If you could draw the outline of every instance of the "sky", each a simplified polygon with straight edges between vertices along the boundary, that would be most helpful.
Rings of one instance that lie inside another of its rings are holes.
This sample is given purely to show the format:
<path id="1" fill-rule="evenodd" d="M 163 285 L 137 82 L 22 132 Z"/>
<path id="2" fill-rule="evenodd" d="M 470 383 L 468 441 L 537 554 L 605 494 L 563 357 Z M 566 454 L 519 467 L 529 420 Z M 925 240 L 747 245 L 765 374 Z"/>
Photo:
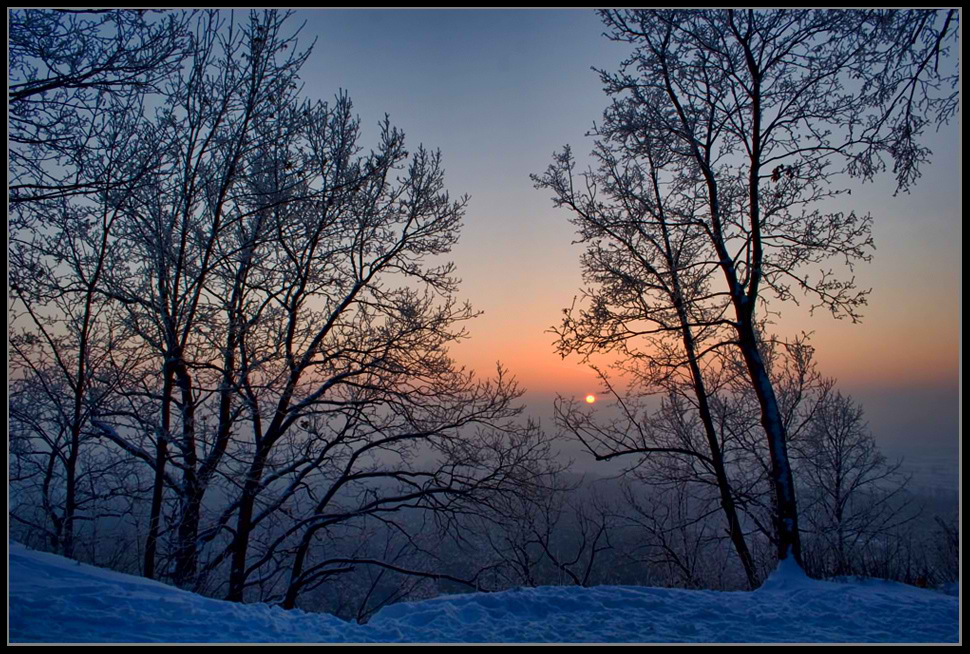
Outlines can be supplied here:
<path id="1" fill-rule="evenodd" d="M 463 282 L 460 295 L 484 314 L 468 325 L 470 338 L 452 350 L 456 361 L 488 377 L 500 360 L 527 390 L 528 411 L 551 430 L 552 401 L 557 394 L 582 396 L 599 390 L 592 372 L 577 359 L 556 356 L 549 331 L 582 288 L 579 254 L 567 211 L 553 209 L 549 190 L 535 190 L 528 175 L 541 173 L 551 162 L 553 152 L 570 143 L 578 156 L 590 152 L 593 140 L 585 135 L 609 103 L 593 67 L 614 71 L 631 47 L 607 40 L 597 14 L 588 10 L 308 10 L 296 12 L 290 24 L 294 27 L 305 21 L 300 43 L 317 42 L 302 75 L 308 97 L 330 101 L 341 88 L 349 94 L 362 121 L 364 140 L 376 138 L 378 122 L 388 113 L 392 124 L 403 130 L 411 147 L 419 143 L 443 153 L 447 187 L 453 196 L 471 195 L 460 244 L 451 253 Z M 873 262 L 856 269 L 857 284 L 872 291 L 861 325 L 819 313 L 809 316 L 806 306 L 774 305 L 782 314 L 773 331 L 784 338 L 810 331 L 821 373 L 839 380 L 839 388 L 862 402 L 875 438 L 892 452 L 957 454 L 958 435 L 962 236 L 962 131 L 957 120 L 928 137 L 935 158 L 911 193 L 895 196 L 891 174 L 865 186 L 855 184 L 844 209 L 873 213 L 876 250 Z"/>

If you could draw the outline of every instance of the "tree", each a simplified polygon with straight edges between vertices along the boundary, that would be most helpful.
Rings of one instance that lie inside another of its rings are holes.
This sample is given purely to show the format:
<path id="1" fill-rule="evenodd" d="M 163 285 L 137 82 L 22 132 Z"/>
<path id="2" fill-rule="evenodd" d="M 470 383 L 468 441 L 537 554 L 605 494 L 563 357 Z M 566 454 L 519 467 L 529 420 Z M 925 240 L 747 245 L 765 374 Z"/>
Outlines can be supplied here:
<path id="1" fill-rule="evenodd" d="M 286 15 L 270 12 L 250 14 L 248 22 L 228 24 L 217 11 L 199 16 L 190 64 L 170 77 L 163 90 L 165 100 L 154 121 L 144 127 L 160 148 L 159 161 L 136 194 L 122 203 L 117 258 L 110 267 L 102 292 L 125 309 L 127 325 L 154 356 L 160 373 L 159 417 L 155 451 L 151 525 L 145 550 L 145 575 L 153 577 L 168 458 L 175 457 L 182 480 L 172 488 L 180 495 L 179 537 L 175 577 L 179 585 L 191 585 L 196 577 L 199 512 L 208 485 L 226 449 L 232 422 L 229 413 L 221 410 L 213 443 L 198 443 L 196 413 L 200 388 L 196 383 L 193 359 L 220 355 L 225 363 L 220 400 L 227 404 L 233 376 L 237 324 L 224 333 L 209 336 L 229 341 L 214 355 L 205 339 L 204 325 L 210 316 L 208 288 L 220 258 L 234 255 L 229 235 L 250 218 L 246 212 L 250 189 L 242 182 L 245 156 L 267 145 L 259 141 L 263 122 L 271 123 L 280 108 L 297 100 L 296 74 L 310 52 L 296 52 L 295 37 L 281 32 Z M 174 424 L 172 414 L 177 402 L 180 420 Z M 227 292 L 226 302 L 239 302 L 239 297 Z M 242 257 L 242 276 L 250 262 Z"/>
<path id="2" fill-rule="evenodd" d="M 879 450 L 865 423 L 863 408 L 834 388 L 834 383 L 829 379 L 821 391 L 816 412 L 808 428 L 793 444 L 796 479 L 802 495 L 803 534 L 811 534 L 810 544 L 806 544 L 805 558 L 812 572 L 821 576 L 860 574 L 864 572 L 863 553 L 879 540 L 891 538 L 897 528 L 916 518 L 920 512 L 905 493 L 908 479 L 900 470 L 902 462 L 890 463 Z"/>
<path id="3" fill-rule="evenodd" d="M 948 73 L 948 47 L 956 40 L 956 11 L 827 11 L 639 10 L 601 12 L 610 38 L 636 46 L 618 73 L 600 72 L 607 93 L 615 99 L 594 134 L 600 137 L 600 161 L 617 161 L 624 176 L 634 160 L 654 178 L 634 170 L 633 181 L 654 179 L 652 205 L 673 216 L 674 244 L 683 241 L 701 249 L 689 264 L 701 293 L 689 300 L 696 314 L 707 316 L 696 328 L 715 323 L 725 327 L 743 360 L 758 402 L 770 460 L 779 558 L 800 557 L 798 516 L 785 425 L 759 343 L 759 308 L 764 311 L 771 297 L 782 302 L 808 295 L 814 305 L 857 321 L 867 293 L 830 270 L 813 277 L 805 269 L 835 259 L 849 267 L 869 258 L 871 217 L 819 210 L 819 203 L 847 192 L 833 186 L 843 174 L 869 179 L 885 167 L 884 157 L 891 157 L 900 189 L 905 189 L 918 177 L 920 165 L 930 154 L 918 141 L 926 125 L 948 121 L 956 110 L 958 73 Z M 633 227 L 642 219 L 645 193 L 627 183 L 592 187 L 608 196 Z M 671 296 L 653 277 L 627 277 L 628 297 L 671 308 Z M 562 179 L 571 183 L 568 152 L 559 156 L 546 185 Z M 605 248 L 627 246 L 612 233 L 596 237 Z"/>
<path id="4" fill-rule="evenodd" d="M 532 425 L 522 428 L 507 423 L 503 428 L 481 428 L 472 438 L 451 432 L 454 425 L 444 425 L 435 433 L 406 430 L 393 437 L 357 426 L 358 435 L 341 439 L 337 446 L 351 455 L 344 461 L 328 460 L 315 475 L 313 486 L 321 491 L 321 499 L 298 513 L 303 517 L 267 548 L 280 553 L 284 538 L 296 535 L 293 559 L 282 569 L 287 579 L 282 604 L 289 609 L 295 606 L 299 595 L 324 580 L 360 568 L 373 568 L 413 578 L 450 582 L 478 590 L 484 585 L 481 579 L 490 566 L 474 562 L 457 573 L 444 572 L 438 553 L 440 541 L 466 542 L 468 521 L 534 493 L 547 482 L 546 463 L 550 455 L 544 434 Z M 337 544 L 348 536 L 356 543 L 369 526 L 400 542 L 394 558 L 381 558 L 361 552 L 342 554 Z M 433 459 L 403 455 L 400 461 L 380 462 L 369 450 L 386 445 L 391 438 L 408 445 L 416 445 L 438 452 Z M 470 423 L 485 423 L 494 409 L 482 412 L 480 407 L 462 418 Z"/>
<path id="5" fill-rule="evenodd" d="M 68 498 L 76 462 L 103 459 L 127 483 L 130 517 L 143 532 L 143 574 L 238 600 L 255 596 L 294 606 L 300 593 L 349 570 L 368 566 L 416 578 L 444 578 L 415 546 L 419 524 L 434 524 L 440 534 L 455 532 L 459 519 L 504 495 L 539 485 L 550 447 L 541 429 L 517 423 L 519 390 L 502 368 L 494 380 L 481 380 L 448 357 L 448 345 L 466 336 L 462 325 L 477 314 L 459 299 L 454 265 L 444 259 L 459 235 L 467 198 L 453 200 L 445 189 L 441 154 L 422 147 L 406 150 L 403 133 L 383 120 L 374 150 L 366 151 L 350 99 L 341 92 L 333 103 L 304 101 L 297 73 L 309 54 L 283 26 L 288 15 L 273 11 L 228 15 L 213 11 L 181 16 L 179 50 L 159 60 L 147 44 L 118 27 L 118 42 L 79 22 L 80 37 L 100 39 L 83 46 L 49 91 L 92 102 L 99 139 L 67 144 L 76 155 L 58 171 L 50 159 L 10 156 L 17 177 L 19 221 L 12 230 L 12 342 L 24 383 L 16 385 L 15 477 L 43 511 L 14 510 L 61 546 L 79 506 L 115 492 L 97 466 L 84 468 L 95 492 Z M 365 548 L 327 551 L 327 545 L 379 529 L 393 534 L 383 555 Z M 22 101 L 46 97 L 37 80 L 47 75 L 23 55 Z M 44 14 L 46 29 L 62 36 L 74 13 Z M 37 134 L 54 150 L 64 145 L 54 126 L 38 123 Z M 110 121 L 102 103 L 117 91 L 121 110 Z M 142 14 L 120 12 L 113 19 L 137 23 Z M 31 401 L 44 408 L 34 415 L 26 408 Z M 123 60 L 129 79 L 112 67 Z M 24 14 L 27 27 L 39 15 Z"/>
<path id="6" fill-rule="evenodd" d="M 559 400 L 555 406 L 558 425 L 581 440 L 599 460 L 622 455 L 650 456 L 665 455 L 695 457 L 689 465 L 706 467 L 715 478 L 728 530 L 751 589 L 757 586 L 754 564 L 745 542 L 728 479 L 723 453 L 709 398 L 712 393 L 708 357 L 727 341 L 724 295 L 711 291 L 712 264 L 703 260 L 705 235 L 691 209 L 674 194 L 665 197 L 663 177 L 672 154 L 661 141 L 652 139 L 637 152 L 644 159 L 613 151 L 609 142 L 598 142 L 594 155 L 600 166 L 583 174 L 577 190 L 572 153 L 566 147 L 542 177 L 533 176 L 537 187 L 553 189 L 555 205 L 569 208 L 587 250 L 582 259 L 585 280 L 595 285 L 585 294 L 591 304 L 589 310 L 569 311 L 557 331 L 557 347 L 563 356 L 576 351 L 586 359 L 596 351 L 611 350 L 622 357 L 616 366 L 632 380 L 626 398 L 622 401 L 601 372 L 602 381 L 618 400 L 623 417 L 604 431 L 596 430 L 578 405 Z M 696 406 L 704 442 L 694 442 L 693 434 L 679 430 L 680 436 L 667 440 L 658 424 L 648 428 L 637 415 L 646 410 L 634 396 L 652 394 L 661 388 L 675 405 L 684 400 Z M 609 115 L 604 133 L 616 126 Z"/>
<path id="7" fill-rule="evenodd" d="M 118 175 L 118 167 L 102 163 L 99 156 L 108 149 L 102 132 L 120 118 L 142 113 L 145 96 L 155 92 L 178 68 L 192 47 L 188 29 L 192 13 L 169 13 L 157 18 L 147 11 L 115 10 L 56 10 L 30 9 L 9 11 L 9 158 L 10 173 L 9 200 L 16 216 L 21 204 L 101 192 L 109 187 L 129 181 Z M 139 166 L 129 166 L 125 172 L 129 175 L 140 175 Z"/>
<path id="8" fill-rule="evenodd" d="M 899 540 L 900 528 L 912 523 L 921 513 L 907 490 L 908 478 L 901 471 L 902 462 L 888 463 L 865 425 L 862 407 L 836 389 L 836 381 L 821 375 L 814 361 L 814 350 L 805 334 L 791 343 L 764 338 L 762 354 L 778 398 L 780 412 L 791 445 L 793 473 L 799 497 L 803 566 L 813 576 L 873 573 L 868 561 L 890 542 Z M 718 399 L 718 423 L 724 425 L 736 454 L 732 474 L 732 485 L 740 507 L 765 538 L 774 539 L 769 520 L 774 511 L 770 489 L 770 461 L 759 420 L 760 407 L 746 379 L 744 362 L 738 354 L 727 365 L 735 371 L 731 384 Z"/>
<path id="9" fill-rule="evenodd" d="M 511 587 L 574 584 L 586 587 L 598 583 L 605 583 L 604 564 L 614 547 L 610 537 L 616 522 L 607 509 L 608 503 L 599 496 L 593 484 L 585 484 L 583 480 L 568 484 L 563 474 L 566 468 L 559 463 L 543 469 L 543 482 L 521 492 L 498 497 L 488 511 L 481 512 L 462 527 L 462 558 L 483 559 L 487 562 L 484 572 L 488 582 L 482 585 L 489 590 L 503 590 Z"/>
<path id="10" fill-rule="evenodd" d="M 91 438 L 89 416 L 114 390 L 102 374 L 123 337 L 110 324 L 117 318 L 99 291 L 109 261 L 121 203 L 133 193 L 156 162 L 157 149 L 139 128 L 145 99 L 179 65 L 187 52 L 189 14 L 170 14 L 155 22 L 146 19 L 145 12 L 101 11 L 24 10 L 11 12 L 10 65 L 10 145 L 9 152 L 11 220 L 8 253 L 10 263 L 11 367 L 28 399 L 51 408 L 43 413 L 58 425 L 32 423 L 38 434 L 59 432 L 64 438 L 45 438 L 51 459 L 45 475 L 45 506 L 51 481 L 63 467 L 63 511 L 55 539 L 65 556 L 74 556 L 74 524 L 82 503 L 78 496 L 80 478 L 94 473 L 78 470 L 83 441 Z"/>
<path id="11" fill-rule="evenodd" d="M 253 260 L 253 274 L 240 281 L 247 287 L 243 327 L 236 345 L 241 366 L 235 386 L 253 436 L 251 443 L 240 442 L 233 458 L 242 464 L 232 477 L 240 480 L 238 498 L 218 523 L 234 522 L 231 543 L 213 560 L 230 559 L 229 599 L 241 600 L 255 570 L 288 551 L 293 557 L 285 604 L 292 606 L 301 587 L 324 572 L 325 564 L 307 568 L 316 535 L 353 519 L 398 512 L 405 507 L 446 512 L 450 497 L 473 496 L 476 485 L 496 481 L 494 465 L 509 465 L 505 456 L 490 459 L 488 451 L 516 432 L 506 421 L 515 415 L 516 387 L 502 376 L 493 384 L 478 381 L 447 357 L 447 345 L 463 336 L 462 323 L 475 315 L 471 308 L 454 300 L 457 284 L 451 263 L 428 263 L 431 258 L 446 254 L 456 239 L 467 199 L 451 200 L 444 187 L 441 155 L 419 147 L 413 154 L 405 149 L 403 134 L 384 121 L 376 151 L 361 154 L 359 125 L 348 97 L 340 95 L 335 103 L 284 107 L 266 125 L 275 136 L 246 159 L 250 204 L 244 214 L 265 225 L 266 239 L 237 250 L 234 256 Z M 261 530 L 283 506 L 302 517 L 276 535 Z M 265 534 L 255 563 L 248 555 L 256 533 Z M 499 436 L 472 435 L 476 426 L 500 428 Z"/>
<path id="12" fill-rule="evenodd" d="M 651 585 L 697 588 L 731 589 L 737 587 L 737 581 L 728 560 L 730 554 L 721 547 L 723 538 L 708 506 L 712 504 L 710 494 L 713 489 L 690 481 L 691 476 L 682 474 L 674 478 L 667 474 L 667 484 L 649 483 L 645 475 L 637 477 L 637 485 L 626 479 L 622 487 L 623 497 L 620 524 L 637 535 L 635 543 L 626 554 L 633 562 L 646 564 L 651 576 Z M 663 466 L 649 466 L 654 471 Z"/>
<path id="13" fill-rule="evenodd" d="M 958 580 L 960 571 L 959 524 L 959 512 L 954 512 L 945 519 L 940 516 L 936 516 L 935 521 L 937 525 L 937 543 L 936 572 L 938 581 L 950 587 L 949 593 L 953 593 L 952 583 Z"/>

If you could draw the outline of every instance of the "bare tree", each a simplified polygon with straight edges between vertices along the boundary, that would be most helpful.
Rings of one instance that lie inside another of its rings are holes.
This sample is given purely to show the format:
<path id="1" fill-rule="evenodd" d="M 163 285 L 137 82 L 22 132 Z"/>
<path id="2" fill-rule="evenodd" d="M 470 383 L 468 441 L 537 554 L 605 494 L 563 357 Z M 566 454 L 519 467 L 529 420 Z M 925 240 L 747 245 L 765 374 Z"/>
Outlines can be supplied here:
<path id="1" fill-rule="evenodd" d="M 651 583 L 674 587 L 727 589 L 736 588 L 739 580 L 727 558 L 729 554 L 721 545 L 723 538 L 712 513 L 711 488 L 691 482 L 691 475 L 682 473 L 678 475 L 667 475 L 668 483 L 644 483 L 645 475 L 638 478 L 637 483 L 629 479 L 622 485 L 624 505 L 617 513 L 620 527 L 636 534 L 635 544 L 625 552 L 628 559 L 646 566 L 650 574 Z"/>
<path id="2" fill-rule="evenodd" d="M 955 512 L 946 519 L 939 516 L 935 518 L 937 525 L 937 563 L 936 568 L 939 582 L 950 586 L 943 589 L 953 594 L 952 582 L 956 582 L 959 578 L 960 568 L 960 547 L 959 514 Z"/>
<path id="3" fill-rule="evenodd" d="M 313 484 L 321 491 L 322 499 L 300 514 L 305 516 L 272 544 L 280 552 L 282 542 L 288 535 L 296 535 L 293 561 L 288 560 L 283 605 L 293 608 L 300 594 L 324 578 L 340 573 L 346 566 L 382 568 L 399 576 L 450 582 L 477 590 L 485 585 L 480 581 L 488 567 L 472 562 L 457 572 L 449 572 L 440 555 L 442 541 L 466 542 L 469 521 L 534 492 L 545 480 L 544 467 L 549 457 L 548 445 L 542 432 L 533 426 L 522 429 L 508 424 L 505 429 L 478 430 L 473 437 L 468 433 L 401 433 L 397 443 L 420 445 L 438 453 L 431 460 L 402 456 L 400 461 L 378 462 L 367 451 L 369 445 L 380 444 L 387 439 L 359 428 L 360 438 L 344 438 L 338 447 L 350 448 L 351 458 L 335 470 L 328 461 Z M 360 554 L 349 556 L 333 552 L 334 534 L 350 529 L 355 530 L 368 523 L 381 525 L 385 532 L 394 534 L 401 544 L 394 559 Z M 409 558 L 398 560 L 405 545 L 409 548 Z M 414 584 L 407 580 L 402 589 Z M 486 418 L 482 413 L 475 422 Z"/>
<path id="4" fill-rule="evenodd" d="M 467 545 L 464 551 L 487 562 L 484 572 L 486 589 L 497 590 L 520 586 L 563 585 L 571 584 L 585 586 L 603 582 L 608 576 L 607 566 L 613 545 L 614 516 L 593 485 L 581 480 L 568 484 L 564 477 L 565 467 L 555 465 L 543 471 L 544 482 L 499 498 L 464 527 Z"/>
<path id="5" fill-rule="evenodd" d="M 179 66 L 191 48 L 188 26 L 192 13 L 109 10 L 22 9 L 9 11 L 8 69 L 10 204 L 18 217 L 21 204 L 102 192 L 141 174 L 140 166 L 104 165 L 101 160 L 108 140 L 102 134 L 116 121 L 128 122 L 143 111 L 144 96 L 155 93 Z"/>
<path id="6" fill-rule="evenodd" d="M 61 322 L 41 322 L 39 326 L 31 324 L 9 338 L 11 350 L 10 369 L 15 378 L 11 381 L 9 397 L 11 452 L 11 519 L 32 531 L 48 534 L 44 546 L 75 559 L 79 532 L 83 524 L 91 525 L 111 517 L 118 517 L 124 500 L 112 507 L 112 498 L 126 498 L 133 486 L 125 483 L 126 464 L 97 441 L 97 433 L 91 425 L 91 414 L 119 389 L 101 379 L 100 372 L 105 366 L 106 353 L 113 343 L 107 333 L 92 334 L 88 329 L 101 326 L 102 315 L 77 332 L 76 314 Z M 90 552 L 94 548 L 87 528 L 85 540 Z M 78 335 L 82 346 L 78 355 Z"/>
<path id="7" fill-rule="evenodd" d="M 822 575 L 862 574 L 864 568 L 861 555 L 876 541 L 892 537 L 899 527 L 915 519 L 920 509 L 906 493 L 908 479 L 901 471 L 902 462 L 890 463 L 879 450 L 865 423 L 863 409 L 849 397 L 834 389 L 834 384 L 830 379 L 820 393 L 818 409 L 804 433 L 793 441 L 795 475 L 802 497 L 800 509 L 804 518 L 801 534 L 809 537 L 804 553 L 809 571 Z"/>
<path id="8" fill-rule="evenodd" d="M 109 359 L 126 337 L 117 327 L 117 315 L 99 292 L 114 251 L 121 206 L 131 198 L 158 161 L 158 148 L 140 129 L 144 100 L 164 77 L 178 66 L 186 52 L 186 15 L 172 14 L 156 22 L 146 21 L 143 12 L 118 11 L 92 12 L 26 10 L 11 12 L 10 71 L 11 146 L 9 150 L 11 218 L 8 244 L 12 372 L 33 389 L 30 399 L 51 407 L 65 440 L 46 439 L 64 472 L 63 521 L 56 530 L 63 554 L 72 557 L 82 439 L 90 435 L 90 414 L 117 388 L 101 374 L 110 366 Z"/>
<path id="9" fill-rule="evenodd" d="M 457 239 L 467 198 L 450 199 L 439 152 L 405 149 L 403 133 L 383 121 L 374 151 L 365 151 L 349 98 L 341 93 L 333 103 L 301 101 L 298 71 L 308 55 L 282 27 L 287 15 L 268 10 L 239 17 L 212 11 L 154 19 L 139 12 L 18 13 L 17 80 L 10 96 L 38 143 L 21 142 L 11 156 L 19 217 L 12 231 L 13 344 L 17 359 L 15 477 L 41 510 L 17 512 L 27 526 L 69 551 L 80 509 L 116 492 L 104 465 L 120 471 L 130 519 L 143 531 L 143 574 L 242 600 L 248 593 L 294 605 L 301 592 L 352 568 L 377 570 L 375 578 L 445 579 L 420 547 L 410 516 L 422 516 L 443 534 L 456 532 L 462 516 L 540 482 L 549 444 L 540 429 L 517 423 L 519 388 L 501 368 L 495 380 L 481 380 L 449 358 L 447 346 L 464 337 L 463 323 L 477 314 L 456 298 L 458 281 L 445 257 Z M 377 525 L 396 537 L 385 553 L 321 551 L 334 535 Z M 26 44 L 29 32 L 63 40 L 72 25 L 79 39 L 40 65 Z M 88 101 L 90 113 L 63 127 L 68 134 L 84 123 L 87 135 L 64 141 L 56 103 L 83 114 Z M 360 616 L 386 600 L 369 592 Z"/>
<path id="10" fill-rule="evenodd" d="M 497 472 L 481 456 L 473 435 L 475 426 L 500 427 L 506 434 L 518 392 L 506 378 L 487 384 L 456 368 L 445 348 L 463 335 L 461 324 L 475 315 L 469 306 L 453 300 L 457 287 L 451 263 L 431 263 L 431 258 L 446 254 L 456 239 L 466 200 L 452 201 L 444 190 L 440 155 L 419 147 L 413 154 L 405 150 L 403 134 L 384 121 L 377 149 L 364 155 L 359 147 L 360 129 L 346 95 L 333 103 L 281 108 L 277 118 L 292 126 L 246 160 L 254 215 L 265 221 L 270 238 L 236 255 L 253 259 L 256 273 L 244 281 L 250 298 L 237 346 L 240 366 L 237 388 L 253 438 L 239 443 L 233 459 L 244 463 L 233 477 L 240 480 L 238 500 L 218 524 L 234 523 L 232 541 L 214 561 L 230 558 L 229 598 L 241 601 L 250 576 L 288 547 L 286 540 L 297 536 L 287 602 L 291 606 L 307 575 L 305 562 L 318 531 L 358 516 L 400 510 L 400 505 L 447 508 L 447 498 L 461 495 Z M 274 538 L 261 528 L 276 509 L 300 501 L 308 514 Z M 260 532 L 259 554 L 251 561 L 250 546 Z M 359 499 L 348 506 L 346 492 Z"/>
<path id="11" fill-rule="evenodd" d="M 226 449 L 232 416 L 222 410 L 213 443 L 200 443 L 195 414 L 201 390 L 193 376 L 197 361 L 212 361 L 212 345 L 203 339 L 203 325 L 210 315 L 207 286 L 221 257 L 236 255 L 227 249 L 226 235 L 248 219 L 248 188 L 241 183 L 245 156 L 259 147 L 257 125 L 269 120 L 280 107 L 297 100 L 295 76 L 309 52 L 297 53 L 294 37 L 280 31 L 286 16 L 275 12 L 253 13 L 240 25 L 216 12 L 205 12 L 194 25 L 193 48 L 189 65 L 170 76 L 162 90 L 165 100 L 153 122 L 143 127 L 160 149 L 159 161 L 136 194 L 118 205 L 122 218 L 117 241 L 125 250 L 112 262 L 102 293 L 125 308 L 127 325 L 155 356 L 162 387 L 157 392 L 159 413 L 152 466 L 155 474 L 150 527 L 145 550 L 145 576 L 154 577 L 167 463 L 174 460 L 182 480 L 171 488 L 179 494 L 178 542 L 174 574 L 178 585 L 192 585 L 196 574 L 199 513 L 206 489 Z M 236 331 L 228 330 L 229 347 L 215 344 L 230 361 L 227 374 L 231 377 Z M 228 393 L 227 379 L 223 379 L 223 401 Z M 172 414 L 176 404 L 180 415 L 176 424 Z"/>
<path id="12" fill-rule="evenodd" d="M 920 515 L 920 508 L 906 490 L 908 479 L 901 471 L 901 462 L 888 463 L 865 425 L 862 407 L 837 390 L 835 380 L 821 376 L 814 361 L 814 350 L 805 335 L 790 343 L 764 338 L 761 352 L 778 397 L 781 415 L 791 442 L 793 472 L 800 499 L 799 510 L 804 519 L 801 528 L 804 569 L 815 576 L 871 573 L 864 561 L 882 544 L 899 538 L 902 530 Z M 739 355 L 724 363 L 737 372 L 727 390 L 717 398 L 718 421 L 729 434 L 733 452 L 732 485 L 739 506 L 761 535 L 772 541 L 775 537 L 769 521 L 774 511 L 770 489 L 770 463 L 759 418 L 759 405 L 744 375 L 745 365 Z"/>
<path id="13" fill-rule="evenodd" d="M 610 350 L 621 355 L 616 366 L 633 381 L 625 401 L 614 393 L 627 425 L 589 439 L 588 424 L 578 406 L 559 400 L 556 412 L 558 423 L 568 432 L 579 438 L 599 460 L 624 455 L 683 455 L 691 453 L 714 475 L 720 494 L 720 503 L 734 546 L 752 589 L 757 583 L 753 562 L 743 535 L 728 480 L 721 444 L 710 404 L 710 355 L 728 341 L 727 294 L 710 290 L 716 263 L 704 260 L 706 236 L 688 200 L 665 190 L 666 170 L 673 156 L 663 140 L 640 134 L 637 148 L 625 152 L 623 142 L 606 137 L 593 151 L 599 168 L 582 174 L 578 185 L 572 155 L 567 146 L 542 177 L 533 176 L 536 186 L 553 190 L 555 205 L 569 208 L 587 250 L 582 259 L 585 279 L 593 285 L 586 293 L 590 309 L 569 310 L 557 331 L 557 348 L 563 356 L 576 351 L 586 359 L 597 351 Z M 650 395 L 660 389 L 694 404 L 706 442 L 665 445 L 638 425 L 636 394 Z M 608 115 L 601 134 L 618 128 L 614 117 Z"/>
<path id="14" fill-rule="evenodd" d="M 804 296 L 835 314 L 857 320 L 867 292 L 828 270 L 813 278 L 805 269 L 834 259 L 848 267 L 871 256 L 870 217 L 818 210 L 819 202 L 845 192 L 833 185 L 842 173 L 870 178 L 886 166 L 883 157 L 892 157 L 900 189 L 912 183 L 929 152 L 919 146 L 919 136 L 928 123 L 947 121 L 954 113 L 957 73 L 948 73 L 947 48 L 956 38 L 956 12 L 926 11 L 893 12 L 639 10 L 601 12 L 610 38 L 636 47 L 619 73 L 600 73 L 607 93 L 615 99 L 595 133 L 613 162 L 639 161 L 657 170 L 663 194 L 652 202 L 676 217 L 674 243 L 698 233 L 699 256 L 692 260 L 704 292 L 688 301 L 711 308 L 740 352 L 759 405 L 770 460 L 779 558 L 800 557 L 798 516 L 785 427 L 777 396 L 760 349 L 757 311 L 771 296 L 783 302 Z M 632 224 L 641 219 L 644 193 L 629 194 L 629 183 L 602 187 Z M 632 277 L 628 296 L 648 306 L 660 294 L 666 307 L 670 292 Z M 599 238 L 606 248 L 626 249 L 624 240 L 606 232 Z M 569 160 L 568 152 L 556 159 L 560 172 Z"/>
<path id="15" fill-rule="evenodd" d="M 599 412 L 560 397 L 555 406 L 557 425 L 566 433 L 579 440 L 602 460 L 621 456 L 631 460 L 622 473 L 630 485 L 625 496 L 625 505 L 640 517 L 636 523 L 641 528 L 648 524 L 653 525 L 642 532 L 645 538 L 644 547 L 656 546 L 658 534 L 676 531 L 683 537 L 689 532 L 704 535 L 696 550 L 710 551 L 711 543 L 727 539 L 734 550 L 747 587 L 756 588 L 762 575 L 747 537 L 758 528 L 751 525 L 751 494 L 763 501 L 763 477 L 741 473 L 750 460 L 746 450 L 739 446 L 736 435 L 728 424 L 733 419 L 723 410 L 728 403 L 723 392 L 708 397 L 718 460 L 710 454 L 708 432 L 695 403 L 695 390 L 690 385 L 655 396 L 635 387 L 621 393 L 609 385 L 608 377 L 602 379 L 613 395 L 615 417 L 605 418 Z M 725 503 L 733 510 L 729 520 L 725 521 Z M 621 521 L 631 524 L 629 515 L 621 513 Z M 639 498 L 633 494 L 633 488 L 649 497 Z M 649 510 L 659 511 L 651 519 L 645 517 Z M 727 522 L 720 529 L 715 526 L 717 521 Z M 691 576 L 692 583 L 699 583 L 700 577 Z"/>

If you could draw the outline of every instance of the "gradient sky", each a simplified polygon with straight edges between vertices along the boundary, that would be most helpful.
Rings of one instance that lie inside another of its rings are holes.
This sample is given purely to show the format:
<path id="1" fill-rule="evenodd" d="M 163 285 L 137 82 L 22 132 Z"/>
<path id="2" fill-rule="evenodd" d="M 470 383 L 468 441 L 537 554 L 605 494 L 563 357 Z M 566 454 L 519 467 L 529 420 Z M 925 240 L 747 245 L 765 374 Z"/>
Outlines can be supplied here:
<path id="1" fill-rule="evenodd" d="M 630 48 L 606 40 L 599 17 L 587 10 L 452 11 L 310 10 L 297 12 L 290 25 L 305 22 L 300 43 L 318 39 L 303 76 L 309 98 L 331 100 L 340 88 L 348 92 L 361 118 L 365 142 L 376 137 L 378 121 L 387 113 L 412 146 L 420 143 L 443 151 L 447 187 L 454 196 L 471 195 L 461 242 L 452 255 L 463 283 L 461 295 L 485 314 L 469 325 L 471 338 L 452 351 L 457 361 L 488 376 L 500 360 L 528 390 L 529 414 L 540 417 L 549 429 L 554 394 L 581 395 L 598 390 L 591 373 L 574 359 L 561 360 L 553 351 L 550 329 L 581 288 L 580 255 L 566 211 L 552 209 L 549 190 L 534 190 L 528 174 L 541 172 L 550 164 L 552 152 L 569 143 L 577 155 L 588 154 L 593 142 L 584 135 L 608 103 L 592 67 L 614 70 Z M 874 214 L 875 261 L 856 270 L 859 287 L 873 288 L 863 322 L 855 325 L 795 306 L 784 306 L 775 333 L 789 337 L 810 330 L 822 374 L 838 378 L 841 389 L 864 402 L 872 431 L 888 449 L 909 452 L 932 450 L 956 456 L 958 440 L 962 176 L 961 130 L 955 121 L 929 137 L 935 160 L 911 194 L 894 197 L 891 174 L 845 195 L 845 209 Z"/>

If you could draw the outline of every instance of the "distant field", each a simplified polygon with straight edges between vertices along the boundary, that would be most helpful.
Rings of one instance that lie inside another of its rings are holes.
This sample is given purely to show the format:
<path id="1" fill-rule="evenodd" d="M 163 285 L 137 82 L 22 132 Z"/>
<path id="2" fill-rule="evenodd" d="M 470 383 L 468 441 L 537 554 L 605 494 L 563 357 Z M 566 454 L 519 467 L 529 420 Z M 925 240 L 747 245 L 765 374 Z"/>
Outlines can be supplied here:
<path id="1" fill-rule="evenodd" d="M 957 458 L 940 455 L 930 455 L 920 456 L 887 452 L 887 458 L 891 461 L 903 457 L 903 471 L 911 475 L 910 490 L 915 493 L 924 494 L 934 497 L 939 497 L 957 493 L 959 488 L 959 466 Z"/>

